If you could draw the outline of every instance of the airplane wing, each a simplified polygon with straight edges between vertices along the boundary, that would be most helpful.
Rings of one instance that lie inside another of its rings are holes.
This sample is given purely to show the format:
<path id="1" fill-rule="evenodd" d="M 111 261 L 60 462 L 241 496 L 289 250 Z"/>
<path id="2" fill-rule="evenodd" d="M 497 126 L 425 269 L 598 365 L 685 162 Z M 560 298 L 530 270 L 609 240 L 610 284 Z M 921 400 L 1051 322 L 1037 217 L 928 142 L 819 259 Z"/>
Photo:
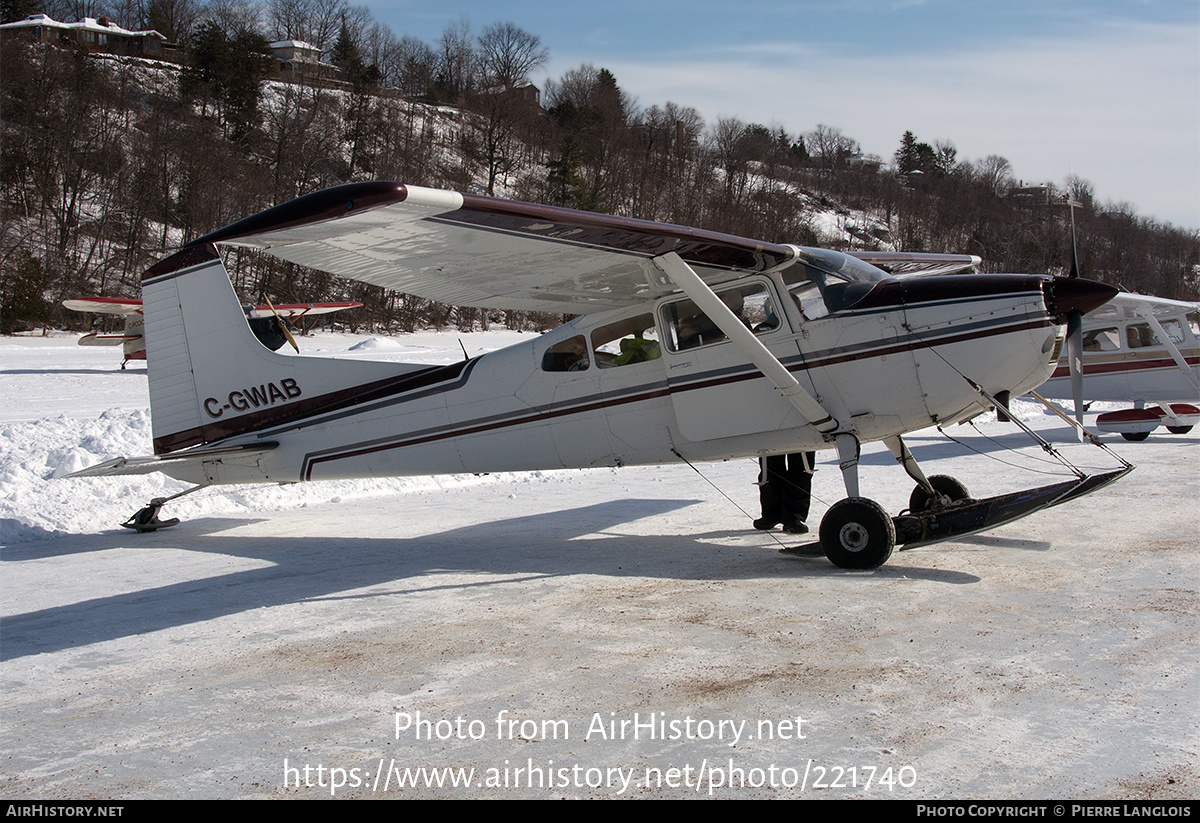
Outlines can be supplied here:
<path id="1" fill-rule="evenodd" d="M 88 333 L 82 336 L 77 342 L 78 345 L 85 346 L 106 346 L 111 347 L 120 346 L 130 340 L 137 340 L 142 338 L 142 335 L 108 334 Z"/>
<path id="2" fill-rule="evenodd" d="M 68 309 L 81 312 L 112 314 L 124 316 L 141 313 L 142 307 L 142 300 L 132 298 L 97 297 L 64 300 L 63 305 Z"/>
<path id="3" fill-rule="evenodd" d="M 964 273 L 974 269 L 983 261 L 976 255 L 893 252 L 850 251 L 848 254 L 898 277 L 909 276 L 926 276 Z"/>
<path id="4" fill-rule="evenodd" d="M 1200 303 L 1188 302 L 1129 292 L 1120 292 L 1108 302 L 1087 314 L 1088 320 L 1113 320 L 1137 317 L 1151 317 L 1165 319 L 1200 311 Z"/>
<path id="5" fill-rule="evenodd" d="M 274 304 L 274 310 L 280 316 L 293 320 L 303 316 L 325 314 L 353 308 L 362 307 L 362 302 L 348 302 L 293 304 Z M 273 315 L 271 307 L 266 305 L 252 307 L 250 317 L 264 317 Z"/>
<path id="6" fill-rule="evenodd" d="M 212 243 L 254 247 L 280 258 L 361 281 L 455 305 L 579 314 L 637 305 L 678 288 L 650 260 L 674 250 L 708 283 L 784 267 L 797 258 L 797 248 L 686 227 L 384 182 L 350 184 L 317 192 L 252 216 L 193 241 L 189 246 Z"/>

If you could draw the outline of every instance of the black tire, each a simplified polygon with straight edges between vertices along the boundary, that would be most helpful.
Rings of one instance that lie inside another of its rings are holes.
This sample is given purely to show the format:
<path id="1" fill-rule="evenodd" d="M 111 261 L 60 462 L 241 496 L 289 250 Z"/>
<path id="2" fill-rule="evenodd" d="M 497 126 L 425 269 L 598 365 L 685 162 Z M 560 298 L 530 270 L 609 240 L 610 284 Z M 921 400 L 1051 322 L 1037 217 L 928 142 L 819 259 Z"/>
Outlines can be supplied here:
<path id="1" fill-rule="evenodd" d="M 1166 428 L 1170 433 L 1177 434 L 1184 434 L 1188 433 L 1192 430 L 1193 426 L 1189 425 L 1183 426 L 1172 426 L 1168 425 Z"/>
<path id="2" fill-rule="evenodd" d="M 966 486 L 955 478 L 947 475 L 935 475 L 928 478 L 930 483 L 938 494 L 948 496 L 952 503 L 961 501 L 969 498 L 969 492 Z M 933 501 L 928 493 L 921 485 L 917 485 L 910 496 L 909 505 L 909 511 L 915 515 L 924 512 L 930 508 Z"/>
<path id="3" fill-rule="evenodd" d="M 826 513 L 821 522 L 819 533 L 821 546 L 827 558 L 836 566 L 847 569 L 871 569 L 879 567 L 889 559 L 895 545 L 895 532 L 891 517 L 874 501 L 864 498 L 848 498 L 835 503 Z"/>
<path id="4" fill-rule="evenodd" d="M 1149 436 L 1150 432 L 1122 432 L 1120 436 L 1129 441 L 1138 442 L 1146 440 Z"/>

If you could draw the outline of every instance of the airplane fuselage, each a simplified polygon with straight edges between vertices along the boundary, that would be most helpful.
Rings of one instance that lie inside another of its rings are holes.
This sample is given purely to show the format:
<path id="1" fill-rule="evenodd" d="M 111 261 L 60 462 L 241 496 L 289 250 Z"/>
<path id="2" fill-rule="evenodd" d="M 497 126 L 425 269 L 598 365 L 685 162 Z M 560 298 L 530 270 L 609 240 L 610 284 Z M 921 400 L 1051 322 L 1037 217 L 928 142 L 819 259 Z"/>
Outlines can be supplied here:
<path id="1" fill-rule="evenodd" d="M 279 367 L 261 379 L 210 383 L 199 399 L 210 445 L 278 443 L 271 451 L 164 468 L 169 474 L 198 483 L 288 482 L 340 478 L 595 467 L 721 459 L 832 447 L 735 346 L 715 330 L 696 332 L 694 306 L 682 295 L 669 295 L 644 308 L 582 316 L 538 338 L 450 366 L 420 366 L 269 356 Z M 934 281 L 886 281 L 850 308 L 830 312 L 818 291 L 784 271 L 714 285 L 715 294 L 738 306 L 743 321 L 842 427 L 866 442 L 972 416 L 987 407 L 971 380 L 989 392 L 1029 390 L 1044 381 L 1056 364 L 1062 333 L 1048 304 L 1048 279 L 1026 276 L 945 278 Z M 276 423 L 257 427 L 252 434 L 212 437 L 247 415 Z M 339 373 L 362 373 L 342 387 L 307 375 Z"/>
<path id="2" fill-rule="evenodd" d="M 1089 401 L 1126 401 L 1141 405 L 1145 403 L 1196 402 L 1200 397 L 1195 385 L 1200 381 L 1200 339 L 1195 312 L 1178 311 L 1175 316 L 1164 316 L 1156 322 L 1166 335 L 1165 341 L 1145 317 L 1111 311 L 1100 317 L 1085 317 L 1083 329 L 1083 370 L 1085 399 Z M 1072 397 L 1069 365 L 1064 358 L 1039 393 L 1048 398 L 1068 400 Z M 1182 366 L 1174 356 L 1177 351 L 1183 361 Z M 1166 344 L 1167 339 L 1174 345 L 1175 353 Z"/>

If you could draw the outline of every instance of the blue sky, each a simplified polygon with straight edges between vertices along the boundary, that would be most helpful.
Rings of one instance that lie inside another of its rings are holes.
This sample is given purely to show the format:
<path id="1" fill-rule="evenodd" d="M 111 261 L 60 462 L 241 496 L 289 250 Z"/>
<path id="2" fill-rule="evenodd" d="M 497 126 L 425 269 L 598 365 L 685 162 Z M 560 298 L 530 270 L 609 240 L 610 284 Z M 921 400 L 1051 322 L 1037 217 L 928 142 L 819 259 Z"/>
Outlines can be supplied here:
<path id="1" fill-rule="evenodd" d="M 1200 4 L 1193 0 L 991 0 L 848 0 L 641 2 L 618 0 L 584 4 L 530 0 L 488 3 L 471 0 L 367 0 L 373 15 L 399 35 L 413 35 L 434 46 L 447 26 L 466 20 L 476 35 L 492 22 L 509 21 L 540 37 L 550 53 L 550 64 L 531 79 L 540 84 L 584 63 L 609 69 L 641 108 L 670 101 L 697 109 L 711 125 L 720 115 L 806 133 L 821 124 L 838 128 L 861 143 L 863 151 L 890 159 L 907 129 L 923 141 L 950 140 L 964 160 L 978 160 L 994 153 L 1006 157 L 1024 182 L 1061 182 L 1072 173 L 1091 181 L 1099 202 L 1130 203 L 1138 214 L 1189 229 L 1200 229 Z"/>

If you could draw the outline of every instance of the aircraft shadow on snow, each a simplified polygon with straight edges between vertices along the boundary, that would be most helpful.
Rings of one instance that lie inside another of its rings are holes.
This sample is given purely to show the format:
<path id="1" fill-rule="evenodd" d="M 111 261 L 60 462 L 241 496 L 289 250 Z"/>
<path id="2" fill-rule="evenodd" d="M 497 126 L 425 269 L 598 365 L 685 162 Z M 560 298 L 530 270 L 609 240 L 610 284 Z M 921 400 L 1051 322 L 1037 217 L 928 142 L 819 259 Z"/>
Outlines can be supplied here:
<path id="1" fill-rule="evenodd" d="M 5 548 L 3 561 L 19 561 L 137 546 L 146 550 L 146 563 L 154 563 L 154 549 L 197 551 L 271 562 L 269 567 L 243 570 L 8 616 L 1 621 L 0 661 L 63 650 L 210 620 L 255 609 L 298 603 L 413 578 L 412 593 L 493 585 L 582 574 L 676 578 L 818 577 L 847 574 L 821 557 L 785 558 L 768 548 L 747 560 L 745 546 L 715 546 L 708 542 L 747 533 L 744 528 L 704 534 L 654 535 L 604 534 L 620 524 L 667 514 L 703 501 L 638 499 L 614 501 L 466 526 L 414 537 L 242 536 L 226 532 L 252 521 L 221 518 L 192 520 L 180 531 L 135 536 L 122 532 L 33 543 Z M 908 566 L 853 573 L 961 584 L 979 582 L 974 574 Z M 476 572 L 506 576 L 499 580 L 440 584 L 437 573 Z M 393 589 L 347 595 L 348 599 L 403 595 Z"/>

